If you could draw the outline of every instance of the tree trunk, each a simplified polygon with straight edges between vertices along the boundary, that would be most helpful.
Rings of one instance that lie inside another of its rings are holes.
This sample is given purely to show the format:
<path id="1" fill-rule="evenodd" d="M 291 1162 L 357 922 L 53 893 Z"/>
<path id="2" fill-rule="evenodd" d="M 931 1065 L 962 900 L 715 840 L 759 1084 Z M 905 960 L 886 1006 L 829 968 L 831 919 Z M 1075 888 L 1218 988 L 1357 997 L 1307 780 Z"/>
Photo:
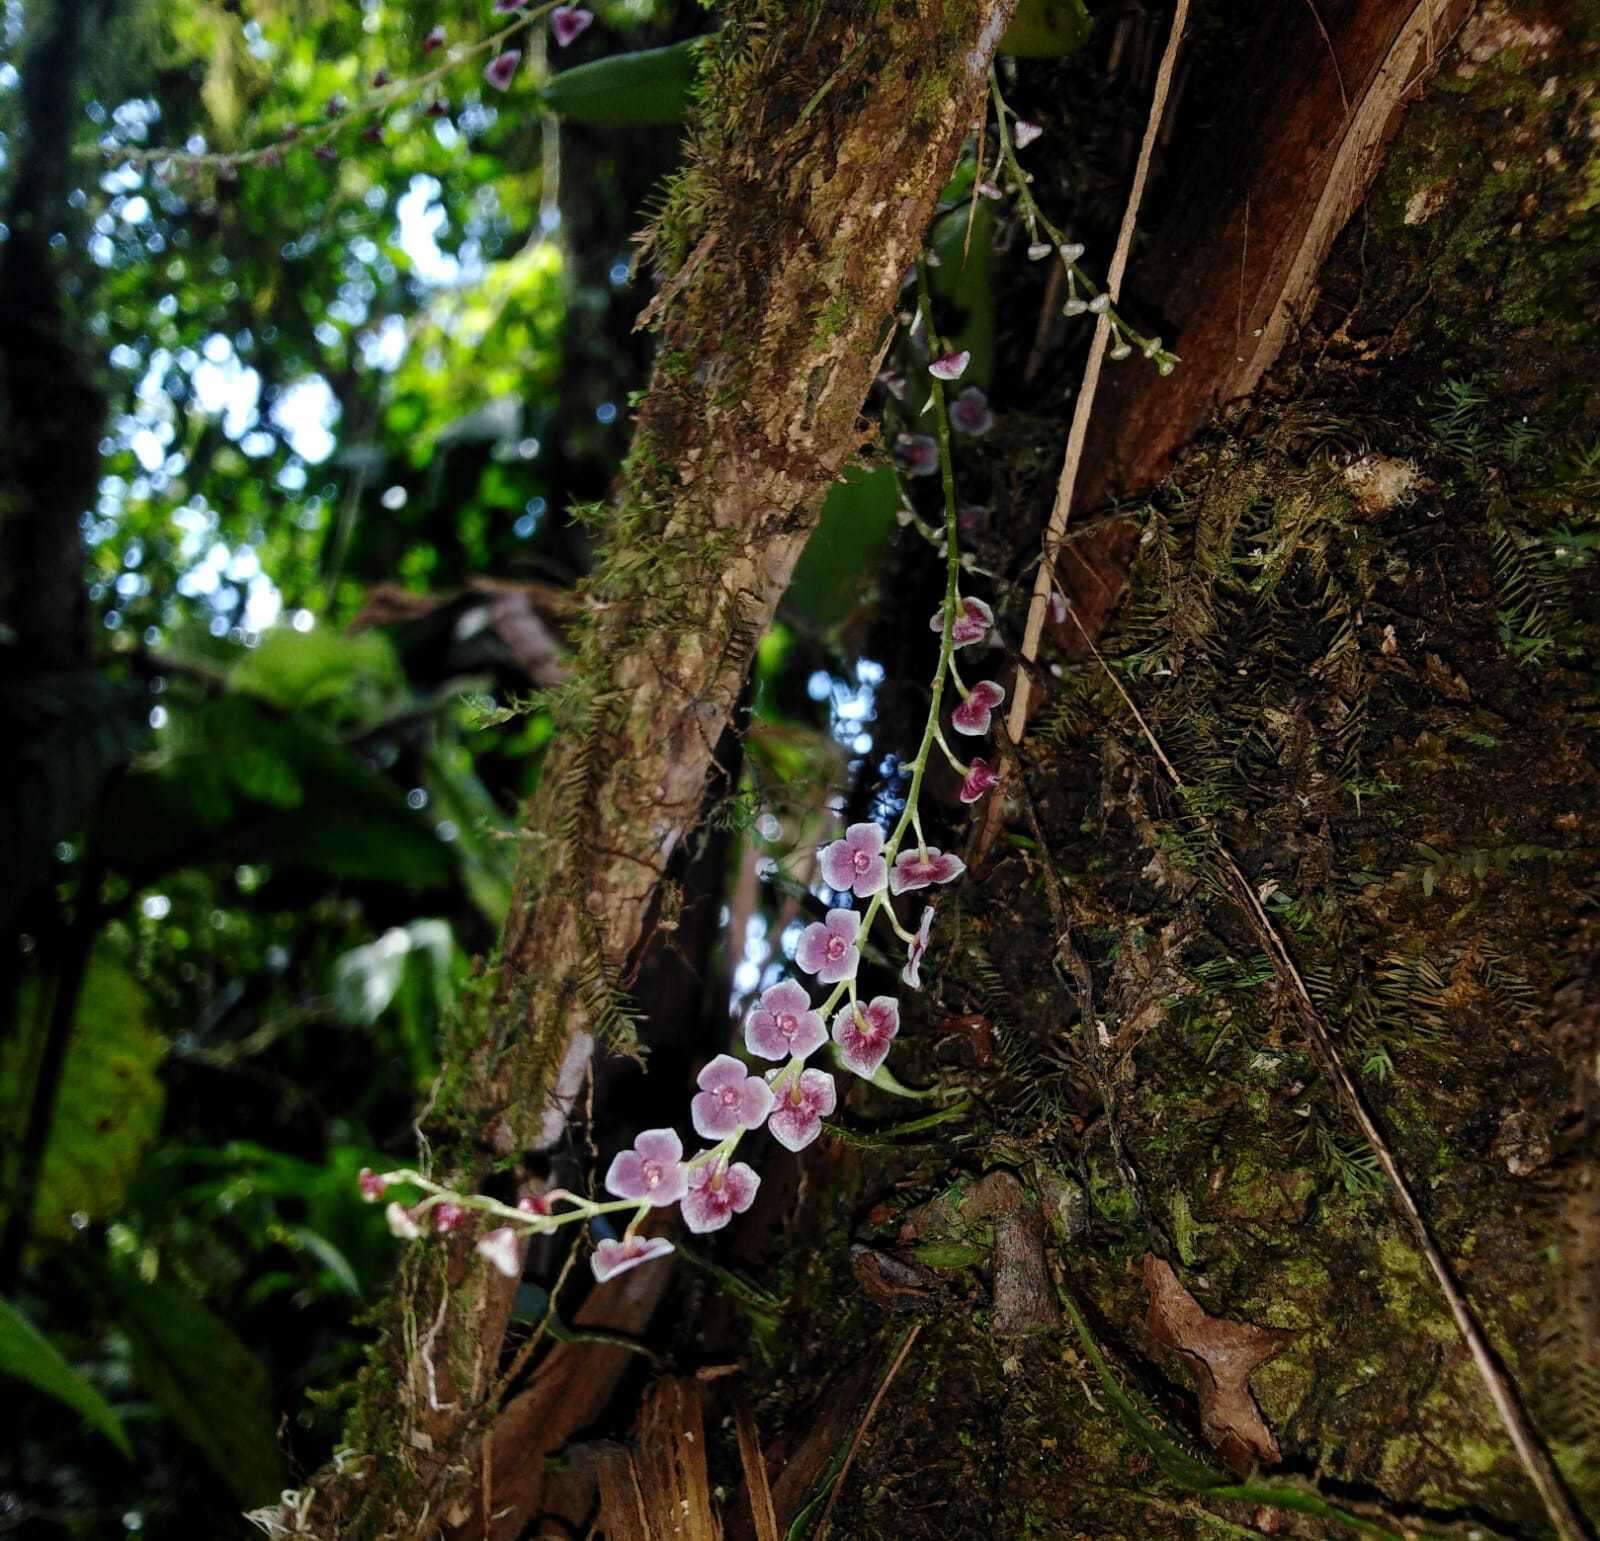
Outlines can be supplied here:
<path id="1" fill-rule="evenodd" d="M 1069 665 L 1024 742 L 1025 786 L 991 866 L 959 892 L 924 966 L 939 993 L 896 1046 L 902 1079 L 958 1074 L 980 1104 L 958 1142 L 807 1151 L 808 1223 L 756 1206 L 745 1264 L 787 1307 L 757 1386 L 780 1529 L 830 1488 L 831 1465 L 886 1385 L 834 1510 L 830 1538 L 1346 1536 L 1327 1504 L 1386 1534 L 1550 1535 L 1549 1520 L 1372 1157 L 1308 1042 L 1296 1003 L 1220 864 L 1214 833 L 1259 897 L 1410 1181 L 1434 1237 L 1581 1507 L 1600 1508 L 1600 1326 L 1596 1314 L 1596 1087 L 1600 774 L 1592 725 L 1600 645 L 1595 569 L 1600 360 L 1595 7 L 1489 4 L 1475 12 L 1405 116 L 1376 185 L 1334 244 L 1300 334 L 1251 402 L 1205 432 L 1143 509 L 1128 603 L 1100 643 L 1187 789 L 1178 794 L 1105 668 L 1093 657 Z M 1055 1233 L 1045 1254 L 1068 1324 L 1053 1330 L 997 1219 L 972 1215 L 972 1198 L 997 1172 L 1014 1174 Z M 892 1111 L 859 1096 L 844 1115 L 854 1128 Z M 1222 1350 L 1261 1360 L 1247 1381 L 1226 1377 Z M 731 1535 L 755 1535 L 742 1495 L 731 1507 Z M 1200 1305 L 1175 1311 L 1167 1265 Z M 1014 573 L 1037 548 L 1037 525 L 1011 552 Z M 923 1328 L 889 1381 L 910 1321 Z"/>
<path id="2" fill-rule="evenodd" d="M 715 747 L 828 488 L 863 443 L 858 415 L 878 365 L 891 313 L 962 139 L 980 111 L 990 59 L 1015 0 L 902 0 L 902 4 L 805 6 L 745 0 L 719 35 L 685 170 L 677 177 L 652 241 L 664 278 L 655 306 L 661 347 L 616 506 L 596 512 L 605 556 L 583 591 L 588 609 L 574 681 L 555 701 L 560 738 L 526 820 L 518 885 L 497 972 L 450 1047 L 450 1072 L 431 1112 L 439 1167 L 461 1185 L 479 1183 L 492 1160 L 551 1145 L 565 1121 L 557 1090 L 580 1078 L 591 1036 L 628 1035 L 625 995 L 670 858 L 699 812 Z M 505 1391 L 496 1377 L 513 1291 L 474 1256 L 466 1236 L 456 1245 L 413 1250 L 383 1311 L 390 1330 L 360 1385 L 342 1470 L 325 1473 L 293 1513 L 302 1530 L 344 1538 L 427 1536 L 468 1520 L 481 1493 L 497 1509 L 478 1442 Z M 519 1519 L 497 1517 L 494 1535 L 515 1536 Z"/>

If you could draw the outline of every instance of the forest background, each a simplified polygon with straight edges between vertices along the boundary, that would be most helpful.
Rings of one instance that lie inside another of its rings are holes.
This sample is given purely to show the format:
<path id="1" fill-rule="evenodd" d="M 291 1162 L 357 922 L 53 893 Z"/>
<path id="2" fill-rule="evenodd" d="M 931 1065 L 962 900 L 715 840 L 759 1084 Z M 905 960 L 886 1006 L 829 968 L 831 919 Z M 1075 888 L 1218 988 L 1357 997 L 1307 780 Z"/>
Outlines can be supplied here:
<path id="1" fill-rule="evenodd" d="M 0 831 L 0 1368 L 28 1400 L 0 1459 L 0 1527 L 42 1536 L 282 1534 L 536 1536 L 649 1536 L 680 1500 L 704 1535 L 1584 1534 L 1600 1488 L 1600 1187 L 1595 1178 L 1597 699 L 1600 17 L 1588 3 L 1194 5 L 1158 119 L 1126 286 L 1106 321 L 1088 303 L 1110 266 L 1174 17 L 1167 6 L 782 4 L 607 0 L 564 46 L 543 17 L 472 2 L 6 0 L 0 69 L 0 709 L 8 725 Z M 933 777 L 925 816 L 972 870 L 942 909 L 893 1070 L 925 1103 L 859 1084 L 815 1148 L 761 1153 L 762 1202 L 730 1229 L 607 1286 L 540 1241 L 512 1289 L 442 1238 L 404 1255 L 356 1174 L 428 1161 L 509 1198 L 551 1175 L 587 1188 L 615 1150 L 676 1111 L 827 904 L 814 853 L 849 821 L 896 816 L 924 714 L 944 580 L 939 487 L 907 437 L 933 433 L 908 268 L 923 249 L 933 315 L 983 408 L 952 441 L 966 571 L 1035 699 L 992 811 Z M 744 549 L 665 539 L 697 455 L 733 420 L 757 452 L 723 469 L 795 493 L 745 544 L 792 551 L 765 615 L 706 666 L 723 713 L 668 799 L 683 836 L 641 895 L 547 847 L 567 805 L 630 814 L 629 787 L 606 779 L 659 722 L 594 715 L 595 658 L 642 703 L 658 638 Z M 1110 321 L 1181 360 L 1108 362 L 1042 646 L 1018 662 L 1086 355 Z M 571 1122 L 533 1139 L 561 1062 L 539 991 L 566 977 L 571 1022 L 600 1041 Z M 575 947 L 548 894 L 611 891 L 636 934 Z M 1435 1246 L 1495 1361 L 1487 1381 L 1417 1238 Z M 1041 135 L 998 162 L 987 21 L 1004 101 Z M 866 276 L 824 234 L 903 197 L 857 237 Z M 1084 253 L 1041 260 L 1032 202 Z M 430 1323 L 462 1397 L 439 1399 Z M 804 456 L 784 436 L 817 399 Z"/>

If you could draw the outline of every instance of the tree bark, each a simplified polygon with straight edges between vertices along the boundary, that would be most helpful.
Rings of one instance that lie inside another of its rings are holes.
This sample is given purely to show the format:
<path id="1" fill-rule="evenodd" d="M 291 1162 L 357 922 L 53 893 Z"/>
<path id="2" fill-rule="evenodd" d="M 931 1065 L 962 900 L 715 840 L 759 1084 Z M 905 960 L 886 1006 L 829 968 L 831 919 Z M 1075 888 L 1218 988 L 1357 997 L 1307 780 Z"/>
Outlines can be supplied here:
<path id="1" fill-rule="evenodd" d="M 981 107 L 990 59 L 1016 0 L 904 0 L 892 5 L 745 0 L 718 36 L 688 154 L 652 237 L 664 282 L 653 306 L 661 347 L 616 505 L 598 515 L 604 558 L 584 589 L 587 612 L 574 681 L 554 698 L 559 742 L 526 818 L 516 896 L 486 1004 L 461 1026 L 432 1116 L 441 1168 L 460 1184 L 478 1183 L 491 1160 L 551 1145 L 564 1121 L 553 1092 L 581 1070 L 590 1038 L 628 1032 L 623 999 L 670 859 L 698 814 L 716 746 L 828 488 L 863 444 L 858 414 L 877 369 L 902 281 L 920 248 L 938 191 Z M 279 1515 L 302 1532 L 344 1538 L 424 1536 L 465 1519 L 489 1481 L 476 1450 L 503 1391 L 495 1379 L 513 1292 L 476 1257 L 466 1236 L 411 1252 L 384 1310 L 390 1331 L 362 1380 L 347 1440 L 352 1454 Z"/>

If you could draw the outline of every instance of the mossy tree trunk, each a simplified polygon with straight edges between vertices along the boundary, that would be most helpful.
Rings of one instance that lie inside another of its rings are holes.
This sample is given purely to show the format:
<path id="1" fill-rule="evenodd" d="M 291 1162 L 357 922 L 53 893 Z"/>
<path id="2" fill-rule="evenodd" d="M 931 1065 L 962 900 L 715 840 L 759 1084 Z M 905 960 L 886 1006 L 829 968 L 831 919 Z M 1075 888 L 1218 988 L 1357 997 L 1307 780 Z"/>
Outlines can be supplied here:
<path id="1" fill-rule="evenodd" d="M 624 992 L 656 914 L 668 865 L 701 810 L 719 739 L 828 488 L 862 444 L 859 413 L 878 365 L 895 302 L 962 140 L 981 108 L 991 56 L 1016 0 L 844 0 L 806 5 L 748 0 L 731 8 L 710 59 L 686 167 L 675 180 L 652 241 L 662 272 L 658 359 L 617 499 L 593 514 L 604 556 L 584 590 L 586 613 L 574 682 L 555 703 L 560 736 L 525 822 L 518 886 L 497 969 L 450 1047 L 448 1077 L 428 1115 L 438 1169 L 462 1186 L 553 1142 L 563 1123 L 560 1091 L 580 1079 L 592 1037 L 627 1033 Z M 497 1377 L 513 1292 L 462 1242 L 413 1254 L 383 1308 L 386 1339 L 360 1384 L 346 1458 L 302 1496 L 292 1519 L 304 1532 L 344 1538 L 430 1536 L 465 1521 L 489 1478 L 477 1452 L 504 1390 Z"/>

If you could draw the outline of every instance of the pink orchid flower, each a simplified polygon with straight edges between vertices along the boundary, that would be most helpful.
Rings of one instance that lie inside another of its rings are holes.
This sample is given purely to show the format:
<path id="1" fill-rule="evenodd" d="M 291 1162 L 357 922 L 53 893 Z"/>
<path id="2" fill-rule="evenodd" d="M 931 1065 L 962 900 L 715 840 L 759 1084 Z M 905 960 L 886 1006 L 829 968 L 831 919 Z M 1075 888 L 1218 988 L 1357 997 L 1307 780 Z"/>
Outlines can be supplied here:
<path id="1" fill-rule="evenodd" d="M 896 999 L 881 995 L 865 1005 L 850 1002 L 835 1017 L 831 1034 L 838 1047 L 840 1061 L 855 1074 L 865 1077 L 873 1075 L 882 1064 L 899 1029 L 899 1007 Z"/>
<path id="2" fill-rule="evenodd" d="M 977 802 L 999 782 L 998 774 L 982 757 L 975 757 L 962 783 L 959 794 L 961 802 L 968 804 Z"/>
<path id="3" fill-rule="evenodd" d="M 952 427 L 958 432 L 971 437 L 986 435 L 992 428 L 995 420 L 984 393 L 976 387 L 968 387 L 959 394 L 949 408 L 949 413 Z"/>
<path id="4" fill-rule="evenodd" d="M 368 1202 L 375 1202 L 382 1198 L 392 1180 L 388 1175 L 375 1173 L 369 1168 L 363 1166 L 358 1176 L 359 1189 L 364 1200 Z"/>
<path id="5" fill-rule="evenodd" d="M 390 1202 L 385 1209 L 385 1217 L 390 1233 L 400 1240 L 416 1240 L 422 1233 L 411 1211 L 397 1202 Z"/>
<path id="6" fill-rule="evenodd" d="M 769 1080 L 780 1078 L 775 1107 L 769 1118 L 767 1127 L 777 1141 L 791 1151 L 797 1152 L 813 1142 L 820 1133 L 822 1119 L 832 1113 L 836 1105 L 836 1091 L 833 1077 L 824 1071 L 806 1069 L 795 1075 L 780 1071 L 769 1072 Z"/>
<path id="7" fill-rule="evenodd" d="M 617 1197 L 638 1200 L 656 1207 L 663 1207 L 679 1201 L 687 1191 L 688 1175 L 682 1160 L 682 1144 L 675 1130 L 664 1128 L 644 1131 L 638 1136 L 632 1149 L 619 1152 L 612 1161 L 605 1178 L 605 1188 Z"/>
<path id="8" fill-rule="evenodd" d="M 1013 130 L 1013 140 L 1019 150 L 1027 147 L 1040 138 L 1044 131 L 1041 126 L 1026 120 L 1018 120 L 1015 124 Z"/>
<path id="9" fill-rule="evenodd" d="M 793 1056 L 805 1059 L 825 1042 L 827 1036 L 821 1015 L 813 1009 L 806 990 L 793 980 L 785 980 L 763 992 L 759 1007 L 751 1012 L 745 1027 L 745 1044 L 749 1051 L 765 1059 L 783 1060 Z"/>
<path id="10" fill-rule="evenodd" d="M 969 736 L 980 736 L 990 731 L 992 713 L 1005 699 L 1006 691 L 993 681 L 979 681 L 974 684 L 967 696 L 952 712 L 952 726 L 956 731 Z"/>
<path id="11" fill-rule="evenodd" d="M 672 1243 L 663 1237 L 636 1237 L 620 1241 L 608 1239 L 598 1242 L 591 1259 L 591 1266 L 596 1280 L 602 1282 L 654 1258 L 665 1256 L 675 1251 Z"/>
<path id="12" fill-rule="evenodd" d="M 516 73 L 522 55 L 520 50 L 514 49 L 500 53 L 485 66 L 483 76 L 486 82 L 497 90 L 504 91 L 508 89 Z"/>
<path id="13" fill-rule="evenodd" d="M 913 476 L 935 475 L 939 469 L 939 456 L 937 442 L 930 436 L 902 432 L 896 435 L 894 442 L 894 453 L 896 461 L 907 474 Z"/>
<path id="14" fill-rule="evenodd" d="M 930 846 L 923 850 L 912 848 L 902 852 L 897 858 L 889 878 L 890 892 L 894 895 L 952 881 L 965 870 L 964 862 L 955 855 Z"/>
<path id="15" fill-rule="evenodd" d="M 515 1232 L 509 1227 L 500 1227 L 486 1233 L 475 1243 L 475 1250 L 505 1277 L 513 1279 L 520 1277 L 522 1270 L 522 1254 Z"/>
<path id="16" fill-rule="evenodd" d="M 744 1065 L 735 1057 L 724 1054 L 716 1057 L 704 1067 L 696 1080 L 701 1089 L 691 1100 L 692 1125 L 701 1137 L 710 1140 L 721 1139 L 737 1131 L 759 1128 L 771 1110 L 774 1094 L 761 1078 L 749 1075 Z"/>
<path id="17" fill-rule="evenodd" d="M 830 908 L 824 922 L 811 923 L 802 934 L 796 954 L 796 963 L 803 971 L 816 975 L 821 984 L 835 984 L 855 977 L 860 959 L 857 943 L 861 923 L 860 916 L 852 910 Z"/>
<path id="18" fill-rule="evenodd" d="M 929 944 L 931 927 L 935 914 L 935 906 L 924 905 L 917 930 L 908 946 L 908 957 L 901 976 L 904 983 L 915 989 L 920 989 L 920 964 Z"/>
<path id="19" fill-rule="evenodd" d="M 691 1231 L 704 1233 L 723 1228 L 734 1214 L 749 1210 L 761 1181 L 753 1169 L 741 1162 L 728 1163 L 724 1158 L 701 1163 L 690 1172 L 688 1189 L 681 1206 L 685 1222 Z"/>
<path id="20" fill-rule="evenodd" d="M 566 48 L 591 24 L 594 18 L 591 12 L 580 7 L 564 5 L 556 8 L 550 15 L 551 32 L 558 47 Z"/>
<path id="21" fill-rule="evenodd" d="M 433 1226 L 436 1233 L 447 1234 L 459 1228 L 466 1216 L 466 1210 L 460 1205 L 446 1200 L 433 1207 L 432 1214 Z"/>
<path id="22" fill-rule="evenodd" d="M 849 825 L 843 837 L 822 848 L 820 852 L 822 875 L 830 887 L 841 892 L 854 892 L 857 897 L 867 898 L 883 889 L 887 882 L 887 863 L 883 854 L 884 836 L 877 823 L 864 822 Z"/>
<path id="23" fill-rule="evenodd" d="M 941 381 L 954 381 L 963 375 L 970 362 L 970 352 L 966 351 L 944 353 L 929 363 L 929 373 Z"/>
<path id="24" fill-rule="evenodd" d="M 441 26 L 435 26 L 427 34 L 422 41 L 421 50 L 424 54 L 432 53 L 445 44 L 447 37 L 445 29 Z"/>
<path id="25" fill-rule="evenodd" d="M 953 631 L 953 646 L 959 648 L 983 641 L 987 636 L 994 620 L 992 609 L 983 601 L 967 595 L 957 600 L 957 613 Z M 942 635 L 944 627 L 944 610 L 942 606 L 930 619 L 930 630 Z"/>

